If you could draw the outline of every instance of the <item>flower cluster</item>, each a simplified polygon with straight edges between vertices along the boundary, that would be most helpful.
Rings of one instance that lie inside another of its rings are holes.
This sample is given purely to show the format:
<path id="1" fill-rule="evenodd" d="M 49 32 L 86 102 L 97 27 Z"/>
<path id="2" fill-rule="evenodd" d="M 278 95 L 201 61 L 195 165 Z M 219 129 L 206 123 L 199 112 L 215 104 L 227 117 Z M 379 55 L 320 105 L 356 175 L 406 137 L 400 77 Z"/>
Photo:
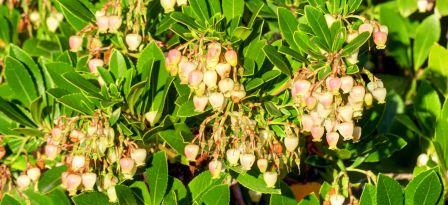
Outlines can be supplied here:
<path id="1" fill-rule="evenodd" d="M 129 139 L 125 139 L 122 135 L 117 135 L 112 127 L 108 124 L 108 118 L 102 113 L 98 112 L 92 117 L 79 116 L 70 118 L 62 117 L 58 119 L 58 123 L 47 137 L 43 158 L 50 164 L 52 162 L 61 165 L 65 164 L 68 168 L 67 172 L 62 173 L 62 187 L 66 189 L 70 195 L 76 194 L 78 190 L 85 191 L 89 191 L 93 190 L 96 184 L 98 190 L 107 192 L 112 202 L 114 198 L 114 185 L 121 180 L 132 179 L 138 167 L 145 164 L 147 153 L 145 149 L 139 148 L 137 144 Z"/>
<path id="2" fill-rule="evenodd" d="M 165 13 L 169 13 L 174 11 L 176 5 L 179 6 L 186 6 L 188 4 L 188 0 L 160 0 L 160 3 L 163 8 Z"/>
<path id="3" fill-rule="evenodd" d="M 371 106 L 374 99 L 380 103 L 385 103 L 386 91 L 381 80 L 373 76 L 369 72 L 368 76 L 373 80 L 366 85 L 361 75 L 347 75 L 343 70 L 335 69 L 325 78 L 319 80 L 314 74 L 317 72 L 304 67 L 298 74 L 292 85 L 291 92 L 295 100 L 297 107 L 301 112 L 300 118 L 301 120 L 301 131 L 312 135 L 313 141 L 320 142 L 325 135 L 329 149 L 335 149 L 341 135 L 344 141 L 349 140 L 358 141 L 361 135 L 361 127 L 355 125 L 355 121 L 361 117 L 365 108 Z"/>
<path id="4" fill-rule="evenodd" d="M 190 50 L 187 44 L 170 50 L 166 55 L 166 67 L 172 76 L 178 75 L 182 84 L 188 84 L 191 89 L 194 93 L 193 99 L 195 110 L 202 113 L 206 108 L 209 103 L 215 111 L 223 111 L 229 98 L 236 103 L 240 102 L 246 95 L 246 93 L 243 85 L 239 83 L 237 74 L 238 70 L 238 59 L 237 52 L 231 48 L 223 48 L 221 44 L 216 42 L 209 42 L 206 47 L 196 47 Z"/>

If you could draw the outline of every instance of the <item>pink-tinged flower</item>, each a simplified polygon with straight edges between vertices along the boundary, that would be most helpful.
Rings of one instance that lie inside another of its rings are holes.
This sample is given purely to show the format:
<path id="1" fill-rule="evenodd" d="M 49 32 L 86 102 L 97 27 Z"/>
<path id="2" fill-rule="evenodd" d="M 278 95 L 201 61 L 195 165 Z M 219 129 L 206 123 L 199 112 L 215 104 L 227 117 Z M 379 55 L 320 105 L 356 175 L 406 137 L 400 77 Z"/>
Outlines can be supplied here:
<path id="1" fill-rule="evenodd" d="M 72 196 L 76 194 L 78 188 L 81 184 L 82 183 L 82 179 L 80 175 L 74 174 L 68 174 L 66 180 L 66 188 L 68 192 L 69 190 L 69 195 Z"/>
<path id="2" fill-rule="evenodd" d="M 222 162 L 218 160 L 215 159 L 210 162 L 208 166 L 213 179 L 219 178 L 222 168 Z"/>
<path id="3" fill-rule="evenodd" d="M 231 93 L 229 92 L 234 89 L 234 85 L 235 85 L 234 81 L 230 78 L 224 78 L 219 81 L 218 85 L 220 92 L 221 92 L 226 95 Z"/>
<path id="4" fill-rule="evenodd" d="M 82 177 L 82 184 L 84 188 L 84 190 L 88 191 L 92 191 L 97 179 L 97 175 L 95 173 L 90 172 L 82 174 L 81 179 Z"/>
<path id="5" fill-rule="evenodd" d="M 141 166 L 145 164 L 146 159 L 147 155 L 147 153 L 145 149 L 134 149 L 131 153 L 131 157 L 135 162 L 137 166 Z"/>
<path id="6" fill-rule="evenodd" d="M 370 23 L 364 23 L 360 25 L 358 29 L 359 34 L 360 33 L 367 32 L 372 33 L 374 29 L 372 24 Z"/>
<path id="7" fill-rule="evenodd" d="M 35 167 L 31 168 L 27 170 L 27 175 L 31 180 L 31 181 L 35 182 L 38 181 L 39 177 L 40 179 L 41 174 L 41 170 L 39 168 Z"/>
<path id="8" fill-rule="evenodd" d="M 217 84 L 218 76 L 216 72 L 217 71 L 212 70 L 208 70 L 204 72 L 204 75 L 203 80 L 206 85 L 209 89 L 213 89 L 217 87 Z"/>
<path id="9" fill-rule="evenodd" d="M 218 64 L 221 53 L 221 45 L 218 43 L 214 42 L 208 44 L 208 48 L 206 56 L 206 65 L 208 69 L 215 70 L 216 65 Z"/>
<path id="10" fill-rule="evenodd" d="M 125 40 L 129 50 L 132 51 L 136 51 L 140 45 L 142 41 L 142 36 L 138 34 L 127 34 L 125 38 Z"/>
<path id="11" fill-rule="evenodd" d="M 327 133 L 326 138 L 327 142 L 329 146 L 329 150 L 330 149 L 332 150 L 337 149 L 337 145 L 339 138 L 339 134 L 336 132 L 329 132 L 331 133 Z"/>
<path id="12" fill-rule="evenodd" d="M 189 77 L 189 85 L 192 87 L 197 88 L 201 83 L 203 79 L 203 72 L 202 72 L 198 70 L 194 70 L 190 72 Z"/>
<path id="13" fill-rule="evenodd" d="M 231 65 L 227 63 L 218 63 L 216 66 L 216 71 L 221 78 L 228 78 L 230 74 L 231 70 Z"/>
<path id="14" fill-rule="evenodd" d="M 70 36 L 69 41 L 69 43 L 70 51 L 75 52 L 81 51 L 82 49 L 82 45 L 83 41 L 82 37 L 77 35 L 72 35 L 74 36 Z"/>
<path id="15" fill-rule="evenodd" d="M 109 16 L 108 19 L 108 26 L 109 32 L 113 33 L 117 32 L 120 27 L 121 27 L 122 21 L 122 17 L 120 16 L 113 15 L 115 16 Z"/>
<path id="16" fill-rule="evenodd" d="M 195 161 L 197 156 L 199 152 L 199 146 L 195 144 L 190 144 L 186 145 L 184 149 L 184 153 L 187 159 L 187 160 L 191 161 Z"/>
<path id="17" fill-rule="evenodd" d="M 257 166 L 261 173 L 267 172 L 266 171 L 268 167 L 268 160 L 263 158 L 264 159 L 258 159 L 257 162 Z"/>
<path id="18" fill-rule="evenodd" d="M 386 89 L 384 88 L 376 88 L 372 93 L 373 97 L 377 100 L 379 104 L 384 104 L 385 102 L 386 97 L 387 93 Z"/>
<path id="19" fill-rule="evenodd" d="M 47 159 L 52 160 L 54 160 L 57 156 L 59 152 L 59 148 L 56 145 L 48 144 L 45 147 L 45 154 L 47 158 Z"/>
<path id="20" fill-rule="evenodd" d="M 230 50 L 227 50 L 225 54 L 225 58 L 227 63 L 234 67 L 237 66 L 238 62 L 238 60 L 237 53 L 232 49 L 228 49 Z"/>
<path id="21" fill-rule="evenodd" d="M 109 27 L 109 17 L 107 16 L 97 16 L 96 19 L 97 29 L 99 33 L 106 33 Z"/>
<path id="22" fill-rule="evenodd" d="M 314 126 L 311 130 L 311 134 L 314 142 L 320 142 L 322 139 L 323 135 L 325 131 L 324 127 L 322 126 Z"/>
<path id="23" fill-rule="evenodd" d="M 26 175 L 21 175 L 16 179 L 16 183 L 17 185 L 19 190 L 24 190 L 28 188 L 31 182 L 30 178 Z"/>
<path id="24" fill-rule="evenodd" d="M 337 125 L 337 129 L 340 134 L 343 138 L 344 141 L 353 139 L 354 126 L 353 122 L 344 122 Z"/>
<path id="25" fill-rule="evenodd" d="M 309 81 L 305 80 L 298 80 L 294 82 L 293 87 L 292 93 L 294 97 L 295 96 L 298 95 L 298 96 L 305 97 L 309 96 L 310 94 L 311 83 Z"/>
<path id="26" fill-rule="evenodd" d="M 286 136 L 284 139 L 284 143 L 286 150 L 290 152 L 294 152 L 297 147 L 299 143 L 299 138 L 295 136 Z"/>
<path id="27" fill-rule="evenodd" d="M 229 163 L 231 166 L 235 166 L 239 164 L 238 163 L 240 156 L 240 151 L 237 149 L 230 149 L 226 151 L 226 158 Z"/>
<path id="28" fill-rule="evenodd" d="M 301 120 L 302 128 L 303 130 L 308 132 L 311 131 L 312 128 L 314 124 L 313 118 L 309 115 L 305 114 L 301 116 Z"/>
<path id="29" fill-rule="evenodd" d="M 163 8 L 165 13 L 169 13 L 174 11 L 174 7 L 176 3 L 176 0 L 160 0 L 161 5 Z"/>
<path id="30" fill-rule="evenodd" d="M 343 76 L 345 77 L 341 77 L 341 88 L 344 94 L 345 93 L 349 93 L 352 89 L 354 85 L 354 79 L 350 76 Z"/>
<path id="31" fill-rule="evenodd" d="M 90 59 L 88 65 L 89 69 L 91 73 L 96 74 L 98 73 L 98 67 L 103 67 L 104 65 L 104 61 L 100 59 Z"/>
<path id="32" fill-rule="evenodd" d="M 223 94 L 221 93 L 216 92 L 209 94 L 209 101 L 211 105 L 214 110 L 219 110 L 219 111 L 223 109 L 224 108 L 225 98 Z"/>
<path id="33" fill-rule="evenodd" d="M 365 88 L 363 86 L 359 85 L 353 87 L 350 93 L 350 97 L 351 97 L 354 103 L 359 102 L 363 102 L 364 100 L 365 92 Z"/>

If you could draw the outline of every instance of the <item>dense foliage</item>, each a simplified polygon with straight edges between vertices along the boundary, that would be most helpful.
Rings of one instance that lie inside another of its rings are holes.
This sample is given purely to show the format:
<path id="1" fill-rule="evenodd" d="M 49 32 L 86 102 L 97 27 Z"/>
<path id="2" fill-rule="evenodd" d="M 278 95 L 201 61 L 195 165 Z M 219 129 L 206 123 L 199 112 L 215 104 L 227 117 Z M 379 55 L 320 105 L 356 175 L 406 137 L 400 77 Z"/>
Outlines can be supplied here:
<path id="1" fill-rule="evenodd" d="M 1 0 L 0 9 L 0 204 L 241 204 L 391 204 L 445 204 L 448 179 L 448 104 L 444 102 L 448 94 L 448 51 L 447 46 L 448 0 L 391 0 L 387 2 L 354 0 L 138 0 L 123 1 L 52 0 Z"/>

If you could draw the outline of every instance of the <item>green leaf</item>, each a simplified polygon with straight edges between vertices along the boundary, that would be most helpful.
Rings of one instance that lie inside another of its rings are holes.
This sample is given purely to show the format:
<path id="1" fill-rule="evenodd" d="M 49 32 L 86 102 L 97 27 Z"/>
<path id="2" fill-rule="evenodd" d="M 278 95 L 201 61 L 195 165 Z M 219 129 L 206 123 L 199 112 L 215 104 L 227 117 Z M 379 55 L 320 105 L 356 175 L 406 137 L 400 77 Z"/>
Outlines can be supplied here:
<path id="1" fill-rule="evenodd" d="M 166 156 L 165 152 L 161 151 L 153 155 L 153 158 L 151 163 L 151 167 L 145 171 L 146 181 L 149 186 L 150 194 L 152 202 L 151 204 L 159 204 L 161 203 L 166 192 L 168 180 L 168 168 Z"/>
<path id="2" fill-rule="evenodd" d="M 28 118 L 28 116 L 23 113 L 15 104 L 10 103 L 6 101 L 2 98 L 0 96 L 0 112 L 1 112 L 10 119 L 15 121 L 26 126 L 35 128 L 36 126 L 34 122 Z"/>
<path id="3" fill-rule="evenodd" d="M 360 34 L 357 37 L 351 41 L 345 46 L 343 47 L 342 56 L 347 56 L 351 54 L 362 46 L 370 37 L 370 33 L 368 32 L 364 32 Z"/>
<path id="4" fill-rule="evenodd" d="M 39 179 L 38 188 L 40 192 L 45 193 L 49 192 L 56 188 L 60 185 L 61 181 L 61 174 L 68 169 L 67 168 L 66 166 L 58 166 L 60 167 L 55 167 L 43 173 L 41 177 Z"/>
<path id="5" fill-rule="evenodd" d="M 429 82 L 425 81 L 421 81 L 421 82 L 417 90 L 417 95 L 415 96 L 414 109 L 415 116 L 417 117 L 418 121 L 422 128 L 424 128 L 425 132 L 428 136 L 432 136 L 432 132 L 433 132 L 436 119 L 439 114 L 441 110 L 441 105 L 438 94 L 434 89 Z"/>
<path id="6" fill-rule="evenodd" d="M 184 14 L 180 12 L 174 12 L 169 16 L 173 19 L 177 22 L 178 22 L 185 25 L 186 26 L 192 29 L 198 29 L 200 26 L 196 23 L 194 19 L 189 16 Z"/>
<path id="7" fill-rule="evenodd" d="M 429 69 L 442 75 L 445 77 L 448 77 L 448 65 L 445 61 L 446 58 L 448 58 L 448 50 L 436 43 L 432 45 L 432 46 L 429 53 L 429 58 L 428 65 Z"/>
<path id="8" fill-rule="evenodd" d="M 105 205 L 110 204 L 108 198 L 104 193 L 98 192 L 85 192 L 83 193 L 73 197 L 72 199 L 75 205 Z"/>
<path id="9" fill-rule="evenodd" d="M 87 22 L 91 21 L 94 17 L 93 13 L 82 3 L 78 0 L 57 0 L 57 2 L 59 2 L 61 6 L 71 13 L 73 15 L 83 21 Z"/>
<path id="10" fill-rule="evenodd" d="M 400 150 L 406 146 L 407 142 L 403 139 L 402 138 L 395 135 L 389 134 L 383 134 L 385 135 L 377 136 L 376 139 L 372 144 L 369 144 L 373 146 L 369 148 L 371 149 L 371 150 L 365 160 L 365 162 L 377 162 L 383 159 L 390 157 L 395 152 Z"/>
<path id="11" fill-rule="evenodd" d="M 67 72 L 63 74 L 63 78 L 65 79 L 73 85 L 85 92 L 91 96 L 99 98 L 103 98 L 102 97 L 100 94 L 100 88 L 89 81 L 76 72 Z"/>
<path id="12" fill-rule="evenodd" d="M 448 0 L 437 0 L 436 3 L 436 8 L 442 16 L 447 16 L 448 14 Z"/>
<path id="13" fill-rule="evenodd" d="M 326 44 L 327 48 L 328 47 L 332 44 L 330 36 L 330 31 L 327 25 L 324 15 L 316 8 L 309 5 L 305 6 L 305 15 L 308 22 L 315 35 L 320 38 L 323 39 Z"/>
<path id="14" fill-rule="evenodd" d="M 298 203 L 297 202 L 291 190 L 288 185 L 281 181 L 278 183 L 281 189 L 281 193 L 283 194 L 271 194 L 271 196 L 269 202 L 270 205 L 295 205 Z M 310 196 L 309 199 L 311 200 L 307 200 L 304 198 L 299 204 L 306 204 L 308 203 L 304 201 L 306 201 L 310 202 L 314 200 L 313 197 L 314 196 L 308 195 Z M 319 200 L 317 200 L 317 204 L 319 204 Z"/>
<path id="15" fill-rule="evenodd" d="M 437 204 L 437 203 L 441 197 L 442 191 L 442 185 L 438 175 L 434 170 L 435 169 L 431 169 L 417 175 L 406 187 L 405 192 L 405 204 L 408 205 L 433 204 Z"/>
<path id="16" fill-rule="evenodd" d="M 26 68 L 20 62 L 13 58 L 8 56 L 5 60 L 5 65 L 4 74 L 9 87 L 14 90 L 14 94 L 15 98 L 21 101 L 24 105 L 29 106 L 34 99 L 36 99 L 37 95 L 36 89 L 33 83 L 33 81 Z"/>
<path id="17" fill-rule="evenodd" d="M 205 23 L 206 22 L 208 22 L 210 15 L 208 10 L 207 3 L 205 0 L 189 0 L 189 4 L 193 11 L 200 20 Z"/>
<path id="18" fill-rule="evenodd" d="M 116 79 L 123 78 L 126 72 L 127 68 L 126 62 L 124 57 L 123 56 L 119 51 L 114 49 L 110 58 L 109 68 L 111 73 L 113 74 Z"/>
<path id="19" fill-rule="evenodd" d="M 192 100 L 189 100 L 182 104 L 181 104 L 177 112 L 177 116 L 182 117 L 190 117 L 202 114 L 202 112 L 199 112 L 195 111 L 195 109 L 194 104 Z"/>
<path id="20" fill-rule="evenodd" d="M 244 7 L 244 1 L 242 0 L 225 0 L 227 1 L 222 1 L 222 5 L 223 13 L 227 20 L 227 22 L 229 22 L 233 19 L 235 19 L 242 16 L 243 15 Z"/>
<path id="21" fill-rule="evenodd" d="M 398 8 L 402 16 L 407 17 L 416 11 L 417 11 L 417 1 L 413 0 L 397 0 L 397 2 Z"/>
<path id="22" fill-rule="evenodd" d="M 277 11 L 278 19 L 278 24 L 283 37 L 288 44 L 294 49 L 297 49 L 297 46 L 294 40 L 294 32 L 297 30 L 298 24 L 297 18 L 292 14 L 290 10 L 287 9 L 282 7 L 278 7 Z"/>
<path id="23" fill-rule="evenodd" d="M 46 195 L 51 199 L 51 200 L 54 204 L 61 205 L 70 205 L 72 204 L 66 193 L 62 188 L 57 188 L 59 189 L 55 189 L 51 192 Z"/>
<path id="24" fill-rule="evenodd" d="M 210 188 L 205 192 L 203 194 L 199 201 L 198 200 L 199 204 L 216 205 L 226 205 L 230 203 L 230 192 L 229 188 L 227 184 L 220 184 L 222 185 L 217 185 Z"/>
<path id="25" fill-rule="evenodd" d="M 362 193 L 361 196 L 359 204 L 362 205 L 376 205 L 376 190 L 374 185 L 370 184 L 366 184 Z"/>
<path id="26" fill-rule="evenodd" d="M 211 175 L 210 171 L 205 171 L 193 178 L 188 185 L 188 187 L 192 195 L 192 202 L 200 200 L 201 196 L 211 187 L 222 184 L 222 179 L 213 179 Z"/>
<path id="27" fill-rule="evenodd" d="M 2 199 L 1 201 L 1 205 L 22 205 L 18 202 L 20 201 L 18 201 L 8 194 L 5 194 Z"/>
<path id="28" fill-rule="evenodd" d="M 165 131 L 158 132 L 159 137 L 160 137 L 172 148 L 179 154 L 183 154 L 186 143 L 185 143 L 183 138 L 180 133 L 175 131 L 176 130 L 163 130 Z"/>
<path id="29" fill-rule="evenodd" d="M 441 28 L 440 27 L 440 23 L 438 19 L 435 15 L 431 15 L 424 20 L 416 29 L 415 40 L 413 49 L 414 57 L 414 69 L 417 70 L 422 66 L 429 54 L 430 49 L 434 43 L 438 41 L 440 37 Z"/>
<path id="30" fill-rule="evenodd" d="M 442 167 L 445 167 L 448 162 L 448 138 L 446 135 L 448 132 L 448 100 L 445 100 L 444 104 L 443 105 L 442 110 L 436 121 L 435 134 L 435 142 L 440 146 L 440 150 L 437 154 L 439 155 L 439 161 L 442 156 L 445 161 L 441 160 Z"/>
<path id="31" fill-rule="evenodd" d="M 142 181 L 135 181 L 130 187 L 134 193 L 135 197 L 144 203 L 145 204 L 151 204 L 151 198 L 147 185 Z"/>
<path id="32" fill-rule="evenodd" d="M 377 203 L 379 205 L 394 205 L 403 204 L 404 200 L 402 188 L 398 182 L 391 178 L 382 174 L 379 174 L 377 185 L 377 191 L 376 195 Z"/>
<path id="33" fill-rule="evenodd" d="M 137 203 L 131 190 L 131 189 L 123 185 L 116 185 L 115 188 L 117 195 L 118 200 L 120 205 L 137 205 Z"/>
<path id="34" fill-rule="evenodd" d="M 28 203 L 35 205 L 53 205 L 53 202 L 48 196 L 40 194 L 40 193 L 32 191 L 33 190 L 29 189 L 25 191 L 24 190 L 25 195 L 26 195 L 30 202 Z"/>
<path id="35" fill-rule="evenodd" d="M 281 71 L 285 74 L 289 76 L 291 76 L 291 70 L 290 66 L 284 57 L 280 54 L 278 53 L 277 48 L 271 45 L 265 45 L 263 48 L 263 50 L 268 59 Z"/>
<path id="36" fill-rule="evenodd" d="M 12 44 L 11 45 L 9 55 L 10 55 L 15 58 L 21 62 L 29 69 L 32 74 L 32 77 L 35 81 L 36 86 L 38 89 L 40 95 L 41 93 L 41 95 L 45 93 L 45 86 L 41 71 L 39 67 L 29 55 L 23 50 L 17 46 Z"/>

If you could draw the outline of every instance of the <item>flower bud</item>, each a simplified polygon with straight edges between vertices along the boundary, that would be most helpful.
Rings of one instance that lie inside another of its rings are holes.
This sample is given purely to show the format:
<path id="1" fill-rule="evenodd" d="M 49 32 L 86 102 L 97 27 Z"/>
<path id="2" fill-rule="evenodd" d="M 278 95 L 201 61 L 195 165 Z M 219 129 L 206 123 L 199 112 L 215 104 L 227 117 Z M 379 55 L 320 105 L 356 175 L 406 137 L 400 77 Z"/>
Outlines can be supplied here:
<path id="1" fill-rule="evenodd" d="M 277 176 L 279 175 L 275 172 L 266 172 L 263 174 L 263 178 L 268 188 L 269 187 L 274 187 L 277 181 Z"/>
<path id="2" fill-rule="evenodd" d="M 326 80 L 326 84 L 329 91 L 335 94 L 337 94 L 338 93 L 341 86 L 341 79 L 338 77 L 328 77 Z"/>
<path id="3" fill-rule="evenodd" d="M 345 122 L 337 125 L 337 129 L 343 138 L 344 141 L 353 139 L 353 136 L 354 126 L 353 122 Z"/>
<path id="4" fill-rule="evenodd" d="M 176 1 L 178 6 L 186 6 L 188 2 L 188 0 L 178 0 Z"/>
<path id="5" fill-rule="evenodd" d="M 343 204 L 345 200 L 344 196 L 338 194 L 334 194 L 330 196 L 330 204 L 333 205 L 343 205 Z"/>
<path id="6" fill-rule="evenodd" d="M 197 68 L 197 64 L 193 62 L 189 61 L 188 60 L 186 57 L 182 57 L 180 62 L 179 63 L 178 68 L 179 66 L 179 77 L 181 81 L 181 84 L 187 84 L 188 82 L 189 75 L 191 72 Z"/>
<path id="7" fill-rule="evenodd" d="M 204 74 L 203 80 L 209 89 L 213 89 L 217 87 L 217 81 L 218 77 L 217 73 L 213 70 L 207 70 Z"/>
<path id="8" fill-rule="evenodd" d="M 362 128 L 358 126 L 355 126 L 353 130 L 353 142 L 358 142 L 361 136 L 362 130 Z"/>
<path id="9" fill-rule="evenodd" d="M 122 19 L 121 16 L 117 16 L 113 15 L 115 16 L 109 16 L 108 19 L 108 26 L 109 32 L 113 33 L 117 32 L 119 28 L 120 28 L 122 23 Z"/>
<path id="10" fill-rule="evenodd" d="M 228 49 L 230 50 L 227 50 L 225 54 L 225 58 L 227 63 L 234 67 L 237 66 L 238 63 L 237 54 L 233 49 Z"/>
<path id="11" fill-rule="evenodd" d="M 81 170 L 85 167 L 86 163 L 86 160 L 84 156 L 80 155 L 75 155 L 75 157 L 74 155 L 72 159 L 71 166 L 72 170 L 76 172 Z"/>
<path id="12" fill-rule="evenodd" d="M 324 127 L 320 126 L 314 126 L 311 130 L 311 134 L 314 142 L 320 142 L 322 139 L 323 135 L 325 131 Z"/>
<path id="13" fill-rule="evenodd" d="M 197 70 L 194 70 L 190 72 L 189 77 L 189 85 L 192 87 L 197 88 L 201 83 L 203 79 L 203 73 L 201 71 Z"/>
<path id="14" fill-rule="evenodd" d="M 72 35 L 74 36 L 70 36 L 69 41 L 69 43 L 70 51 L 75 52 L 81 51 L 82 49 L 82 45 L 83 41 L 82 37 L 77 35 Z"/>
<path id="15" fill-rule="evenodd" d="M 333 94 L 329 92 L 324 92 L 318 95 L 318 99 L 319 103 L 323 105 L 325 107 L 330 107 L 332 105 L 333 101 Z"/>
<path id="16" fill-rule="evenodd" d="M 59 22 L 55 17 L 51 16 L 50 16 L 46 19 L 46 23 L 47 27 L 50 32 L 55 32 L 59 26 Z"/>
<path id="17" fill-rule="evenodd" d="M 180 51 L 177 49 L 171 49 L 167 54 L 167 62 L 168 60 L 170 64 L 175 64 L 175 65 L 179 64 L 182 59 L 183 56 L 182 56 Z M 185 57 L 186 62 L 188 62 L 188 59 Z M 196 67 L 195 65 L 194 67 Z"/>
<path id="18" fill-rule="evenodd" d="M 241 154 L 240 156 L 240 160 L 241 166 L 243 170 L 250 170 L 253 165 L 255 161 L 255 155 L 253 154 Z"/>
<path id="19" fill-rule="evenodd" d="M 26 175 L 20 175 L 16 180 L 17 185 L 19 190 L 24 190 L 28 188 L 31 182 L 30 178 Z"/>
<path id="20" fill-rule="evenodd" d="M 59 150 L 57 146 L 56 145 L 48 144 L 45 147 L 45 154 L 47 158 L 47 159 L 52 160 L 54 160 L 57 156 L 59 152 Z"/>
<path id="21" fill-rule="evenodd" d="M 218 43 L 214 42 L 208 44 L 208 48 L 206 56 L 206 64 L 208 69 L 214 70 L 217 65 L 218 64 L 221 52 L 221 45 Z"/>
<path id="22" fill-rule="evenodd" d="M 301 120 L 302 128 L 303 130 L 308 132 L 311 131 L 312 128 L 314 124 L 313 118 L 309 115 L 305 114 L 303 116 L 302 114 Z"/>
<path id="23" fill-rule="evenodd" d="M 320 104 L 317 105 L 317 110 L 318 116 L 320 119 L 324 119 L 328 117 L 332 111 L 331 107 L 325 107 L 324 105 Z M 315 120 L 318 118 L 313 118 L 313 120 Z"/>
<path id="24" fill-rule="evenodd" d="M 368 107 L 372 106 L 373 102 L 373 97 L 371 93 L 366 93 L 364 98 L 364 102 L 367 107 Z"/>
<path id="25" fill-rule="evenodd" d="M 95 173 L 90 172 L 82 174 L 82 184 L 84 188 L 84 190 L 88 191 L 92 191 L 97 179 L 97 175 Z"/>
<path id="26" fill-rule="evenodd" d="M 116 193 L 115 186 L 111 186 L 113 187 L 109 187 L 107 190 L 107 195 L 109 199 L 109 202 L 114 203 L 118 202 L 117 194 Z"/>
<path id="27" fill-rule="evenodd" d="M 222 93 L 214 92 L 209 95 L 209 101 L 214 110 L 222 110 L 224 108 L 225 102 L 225 98 L 223 94 Z"/>
<path id="28" fill-rule="evenodd" d="M 146 113 L 145 112 L 144 116 L 147 121 L 152 125 L 154 124 L 155 120 L 155 119 L 157 116 L 157 111 L 150 111 Z"/>
<path id="29" fill-rule="evenodd" d="M 417 166 L 424 166 L 428 163 L 429 159 L 428 155 L 424 153 L 423 153 L 419 155 L 417 159 Z"/>
<path id="30" fill-rule="evenodd" d="M 317 99 L 313 96 L 308 96 L 305 101 L 305 103 L 307 107 L 308 110 L 312 110 L 316 107 L 317 103 Z"/>
<path id="31" fill-rule="evenodd" d="M 360 34 L 364 32 L 367 32 L 372 33 L 374 29 L 373 28 L 372 24 L 368 23 L 364 23 L 360 25 L 358 29 L 358 31 Z"/>
<path id="32" fill-rule="evenodd" d="M 29 18 L 32 23 L 36 25 L 38 25 L 40 22 L 40 15 L 38 11 L 34 11 L 30 13 Z"/>
<path id="33" fill-rule="evenodd" d="M 208 97 L 204 96 L 197 96 L 197 95 L 193 97 L 193 101 L 196 113 L 197 112 L 203 112 L 205 109 L 207 105 L 208 101 Z"/>
<path id="34" fill-rule="evenodd" d="M 135 161 L 131 158 L 125 157 L 120 159 L 120 164 L 121 172 L 127 180 L 128 179 L 132 179 L 133 176 L 136 170 L 135 163 Z"/>
<path id="35" fill-rule="evenodd" d="M 96 19 L 97 29 L 99 33 L 106 33 L 109 27 L 109 17 L 107 16 L 97 16 Z"/>
<path id="36" fill-rule="evenodd" d="M 147 153 L 145 149 L 136 149 L 131 152 L 131 157 L 135 162 L 137 166 L 141 166 L 145 164 L 145 160 L 146 160 Z"/>
<path id="37" fill-rule="evenodd" d="M 381 26 L 381 28 L 376 31 L 373 32 L 373 37 L 375 45 L 376 43 L 376 48 L 379 49 L 384 49 L 386 46 L 388 32 L 387 34 L 387 27 Z"/>
<path id="38" fill-rule="evenodd" d="M 199 152 L 199 146 L 195 144 L 188 144 L 190 145 L 186 145 L 184 149 L 184 153 L 187 159 L 187 160 L 191 161 L 195 161 L 196 158 Z"/>
<path id="39" fill-rule="evenodd" d="M 345 77 L 341 77 L 341 88 L 344 94 L 347 93 L 349 93 L 352 89 L 354 85 L 354 81 L 352 77 L 350 76 L 343 76 Z"/>
<path id="40" fill-rule="evenodd" d="M 221 161 L 215 159 L 210 162 L 208 166 L 213 179 L 219 178 L 222 168 L 222 164 Z"/>
<path id="41" fill-rule="evenodd" d="M 352 97 L 353 102 L 363 102 L 364 100 L 365 92 L 365 88 L 363 86 L 359 85 L 358 86 L 354 86 L 351 91 L 350 94 L 351 99 Z"/>
<path id="42" fill-rule="evenodd" d="M 41 173 L 41 172 L 39 168 L 38 167 L 34 167 L 27 170 L 27 175 L 31 180 L 31 181 L 35 182 L 38 181 L 39 177 L 40 179 Z"/>
<path id="43" fill-rule="evenodd" d="M 332 119 L 325 119 L 324 124 L 324 125 L 326 132 L 331 132 L 335 131 L 336 123 L 336 121 Z"/>
<path id="44" fill-rule="evenodd" d="M 90 72 L 96 74 L 98 73 L 98 67 L 103 67 L 104 65 L 104 61 L 100 59 L 90 59 L 88 64 Z"/>
<path id="45" fill-rule="evenodd" d="M 263 158 L 264 159 L 258 159 L 257 162 L 257 166 L 261 173 L 262 173 L 266 172 L 268 165 L 268 160 Z"/>
<path id="46" fill-rule="evenodd" d="M 353 110 L 352 106 L 348 105 L 343 106 L 339 107 L 338 106 L 337 112 L 338 110 L 338 118 L 343 121 L 346 122 L 351 122 L 353 117 Z"/>
<path id="47" fill-rule="evenodd" d="M 293 85 L 292 92 L 293 96 L 299 95 L 300 96 L 305 97 L 309 96 L 310 89 L 311 87 L 311 83 L 309 81 L 305 80 L 296 80 Z"/>
<path id="48" fill-rule="evenodd" d="M 227 63 L 218 63 L 216 66 L 216 71 L 221 78 L 228 78 L 230 74 L 231 70 L 231 65 Z"/>
<path id="49" fill-rule="evenodd" d="M 327 142 L 329 146 L 329 150 L 330 149 L 332 150 L 337 149 L 337 143 L 339 139 L 339 134 L 336 132 L 329 132 L 331 133 L 327 133 L 326 138 Z"/>
<path id="50" fill-rule="evenodd" d="M 66 188 L 69 192 L 69 195 L 72 196 L 76 194 L 78 188 L 81 184 L 82 180 L 81 176 L 80 176 L 76 174 L 68 174 L 66 180 Z"/>
<path id="51" fill-rule="evenodd" d="M 125 38 L 125 40 L 129 50 L 132 51 L 136 51 L 140 45 L 142 41 L 142 36 L 138 34 L 127 34 Z"/>
<path id="52" fill-rule="evenodd" d="M 377 100 L 379 104 L 384 104 L 385 102 L 386 97 L 387 93 L 385 88 L 376 88 L 372 93 L 373 97 Z"/>
<path id="53" fill-rule="evenodd" d="M 229 163 L 231 166 L 235 166 L 239 164 L 238 163 L 240 156 L 240 151 L 237 149 L 230 149 L 226 151 L 226 158 Z"/>
<path id="54" fill-rule="evenodd" d="M 331 28 L 331 27 L 336 20 L 331 14 L 325 14 L 324 16 L 328 27 Z"/>
<path id="55" fill-rule="evenodd" d="M 220 92 L 221 92 L 226 95 L 230 93 L 231 89 L 232 91 L 234 87 L 234 83 L 235 84 L 233 80 L 229 78 L 224 78 L 219 81 L 218 85 Z"/>
<path id="56" fill-rule="evenodd" d="M 299 138 L 295 136 L 291 136 L 287 135 L 284 139 L 284 143 L 286 150 L 290 152 L 294 152 L 297 147 L 299 143 Z"/>

